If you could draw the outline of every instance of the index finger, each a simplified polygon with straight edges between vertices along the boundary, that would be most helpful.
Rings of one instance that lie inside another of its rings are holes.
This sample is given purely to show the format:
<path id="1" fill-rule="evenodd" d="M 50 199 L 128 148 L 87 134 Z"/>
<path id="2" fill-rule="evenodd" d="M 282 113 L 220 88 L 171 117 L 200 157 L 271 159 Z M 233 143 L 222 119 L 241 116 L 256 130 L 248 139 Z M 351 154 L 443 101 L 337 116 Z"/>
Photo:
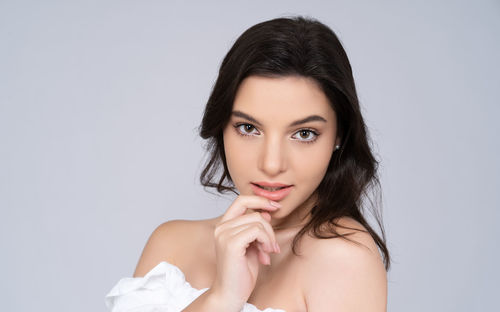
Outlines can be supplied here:
<path id="1" fill-rule="evenodd" d="M 221 219 L 221 223 L 239 216 L 243 215 L 249 209 L 260 209 L 270 211 L 275 211 L 281 207 L 279 203 L 268 199 L 264 197 L 253 195 L 240 195 L 231 205 Z"/>

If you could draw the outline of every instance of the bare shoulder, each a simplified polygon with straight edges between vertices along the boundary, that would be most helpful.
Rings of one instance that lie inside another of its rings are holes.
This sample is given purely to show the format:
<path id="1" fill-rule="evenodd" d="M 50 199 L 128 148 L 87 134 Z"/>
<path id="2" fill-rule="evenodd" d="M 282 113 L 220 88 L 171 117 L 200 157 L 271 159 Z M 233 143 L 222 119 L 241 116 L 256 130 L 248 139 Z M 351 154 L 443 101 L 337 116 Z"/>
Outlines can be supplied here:
<path id="1" fill-rule="evenodd" d="M 305 256 L 303 264 L 304 295 L 309 311 L 386 311 L 387 297 L 387 276 L 383 261 L 376 244 L 371 236 L 360 223 L 350 218 L 343 218 L 337 223 L 347 228 L 336 227 L 338 233 L 342 234 L 353 233 L 347 236 L 351 241 L 339 237 L 327 239 L 308 238 L 303 251 Z"/>
<path id="2" fill-rule="evenodd" d="M 186 250 L 186 246 L 197 243 L 197 239 L 204 236 L 199 234 L 208 229 L 212 223 L 211 219 L 206 220 L 173 220 L 165 222 L 156 227 L 150 236 L 142 252 L 134 273 L 133 277 L 142 277 L 159 263 L 163 261 L 166 261 L 177 266 L 179 258 L 183 256 L 183 251 Z"/>

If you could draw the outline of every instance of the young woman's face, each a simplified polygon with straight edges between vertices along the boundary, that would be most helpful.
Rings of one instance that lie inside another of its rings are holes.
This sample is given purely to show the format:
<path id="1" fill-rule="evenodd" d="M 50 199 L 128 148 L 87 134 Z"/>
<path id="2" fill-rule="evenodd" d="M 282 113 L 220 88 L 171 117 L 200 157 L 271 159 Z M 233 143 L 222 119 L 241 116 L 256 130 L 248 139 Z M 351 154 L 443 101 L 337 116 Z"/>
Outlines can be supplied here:
<path id="1" fill-rule="evenodd" d="M 337 137 L 336 115 L 330 105 L 329 101 L 317 83 L 313 79 L 297 76 L 290 76 L 275 78 L 251 76 L 242 81 L 235 98 L 231 117 L 223 133 L 226 161 L 231 178 L 241 195 L 258 195 L 281 202 L 282 208 L 272 214 L 272 225 L 279 226 L 296 225 L 307 215 L 316 202 L 316 189 L 325 175 L 335 145 L 340 143 Z M 266 183 L 279 183 L 288 187 L 280 191 L 266 190 L 258 186 Z"/>

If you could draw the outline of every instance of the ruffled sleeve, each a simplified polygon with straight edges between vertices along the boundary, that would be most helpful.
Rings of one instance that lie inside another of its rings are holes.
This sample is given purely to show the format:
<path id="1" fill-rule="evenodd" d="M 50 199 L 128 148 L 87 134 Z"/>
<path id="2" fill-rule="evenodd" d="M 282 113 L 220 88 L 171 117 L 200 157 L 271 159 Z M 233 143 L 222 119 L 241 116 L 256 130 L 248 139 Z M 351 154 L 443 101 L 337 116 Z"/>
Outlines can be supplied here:
<path id="1" fill-rule="evenodd" d="M 143 277 L 135 278 L 122 278 L 105 297 L 105 304 L 111 312 L 180 312 L 198 297 L 205 292 L 208 288 L 198 290 L 192 287 L 185 279 L 184 275 L 179 268 L 166 262 L 161 262 Z"/>
<path id="2" fill-rule="evenodd" d="M 210 288 L 198 289 L 194 288 L 186 281 L 184 273 L 176 266 L 165 261 L 160 263 L 143 277 L 133 278 L 122 278 L 105 297 L 105 304 L 110 312 L 180 312 L 206 291 Z M 246 302 L 240 312 L 285 312 L 284 310 L 268 308 L 262 311 L 253 305 Z"/>

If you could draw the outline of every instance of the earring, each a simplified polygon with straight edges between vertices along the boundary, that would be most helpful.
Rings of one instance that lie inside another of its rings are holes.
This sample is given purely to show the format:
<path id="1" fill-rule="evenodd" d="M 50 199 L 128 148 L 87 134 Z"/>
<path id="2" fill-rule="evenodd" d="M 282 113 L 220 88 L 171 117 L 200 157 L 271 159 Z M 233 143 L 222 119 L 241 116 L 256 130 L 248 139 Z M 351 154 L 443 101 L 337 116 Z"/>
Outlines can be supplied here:
<path id="1" fill-rule="evenodd" d="M 335 148 L 337 150 L 341 149 L 340 148 L 340 145 L 336 145 Z"/>

